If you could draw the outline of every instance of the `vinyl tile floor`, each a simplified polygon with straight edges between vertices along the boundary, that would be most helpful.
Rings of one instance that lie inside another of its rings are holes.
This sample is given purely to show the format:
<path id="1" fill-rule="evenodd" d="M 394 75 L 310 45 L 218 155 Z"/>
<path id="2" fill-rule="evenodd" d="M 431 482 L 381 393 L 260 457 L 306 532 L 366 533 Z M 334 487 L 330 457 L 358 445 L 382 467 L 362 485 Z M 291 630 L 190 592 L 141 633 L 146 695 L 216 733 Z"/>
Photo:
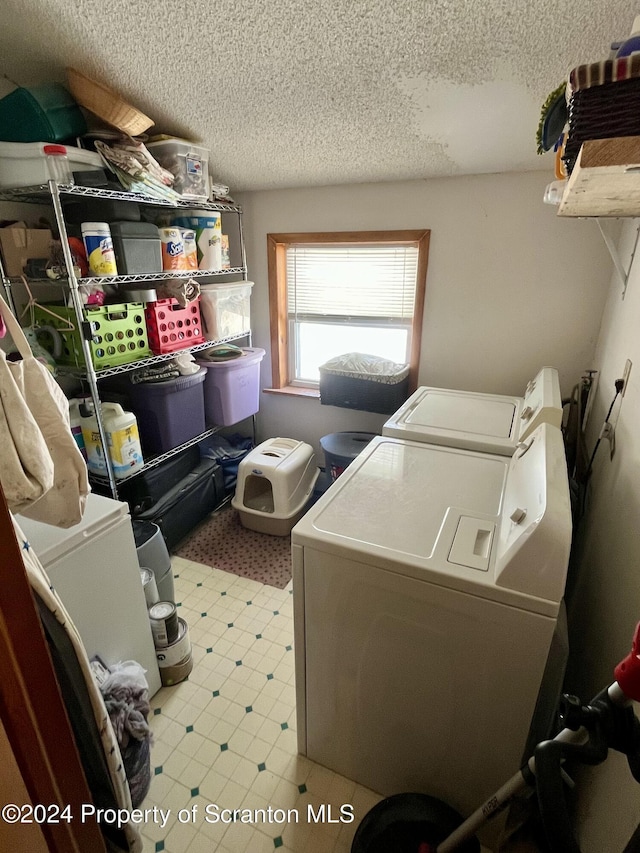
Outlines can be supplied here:
<path id="1" fill-rule="evenodd" d="M 160 690 L 151 700 L 150 722 L 154 738 L 151 754 L 152 783 L 141 809 L 149 809 L 149 819 L 140 826 L 145 853 L 272 853 L 349 853 L 354 832 L 364 815 L 382 797 L 297 754 L 295 703 L 292 600 L 291 582 L 282 590 L 173 556 L 172 563 L 178 612 L 189 626 L 194 665 L 189 680 Z M 354 822 L 340 822 L 340 806 L 353 806 Z M 324 804 L 324 815 L 338 822 L 314 822 Z M 165 826 L 160 811 L 169 812 Z M 229 822 L 235 808 L 237 820 Z"/>

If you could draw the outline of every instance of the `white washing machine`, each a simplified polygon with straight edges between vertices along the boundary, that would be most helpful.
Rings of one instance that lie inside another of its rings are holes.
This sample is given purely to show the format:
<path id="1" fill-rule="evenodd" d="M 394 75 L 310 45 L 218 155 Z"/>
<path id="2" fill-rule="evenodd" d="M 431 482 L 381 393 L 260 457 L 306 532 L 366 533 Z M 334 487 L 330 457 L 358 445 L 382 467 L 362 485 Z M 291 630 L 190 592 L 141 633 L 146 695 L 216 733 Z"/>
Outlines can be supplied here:
<path id="1" fill-rule="evenodd" d="M 377 436 L 292 530 L 298 750 L 311 759 L 382 794 L 419 791 L 439 797 L 466 814 L 476 808 L 520 766 L 544 674 L 554 708 L 565 655 L 553 649 L 561 614 L 571 537 L 571 513 L 561 430 L 542 424 L 510 458 Z"/>
<path id="2" fill-rule="evenodd" d="M 421 386 L 383 426 L 382 435 L 448 446 L 475 449 L 482 452 L 512 455 L 518 443 L 524 440 L 542 423 L 549 423 L 560 428 L 563 415 L 558 373 L 555 368 L 543 367 L 536 376 L 528 382 L 523 398 Z"/>

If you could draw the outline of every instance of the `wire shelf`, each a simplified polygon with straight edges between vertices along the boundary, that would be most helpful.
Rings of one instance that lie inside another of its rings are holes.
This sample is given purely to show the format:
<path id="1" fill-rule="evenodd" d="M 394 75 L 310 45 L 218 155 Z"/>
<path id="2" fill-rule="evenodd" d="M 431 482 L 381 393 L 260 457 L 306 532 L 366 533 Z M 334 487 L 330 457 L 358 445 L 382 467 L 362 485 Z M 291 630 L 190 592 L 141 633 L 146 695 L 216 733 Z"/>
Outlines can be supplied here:
<path id="1" fill-rule="evenodd" d="M 46 184 L 0 190 L 0 201 L 8 201 L 52 205 L 61 236 L 66 268 L 68 275 L 59 280 L 43 279 L 31 279 L 32 283 L 45 282 L 49 285 L 66 283 L 79 323 L 83 321 L 85 314 L 78 292 L 78 285 L 110 285 L 194 278 L 203 279 L 215 277 L 222 286 L 230 275 L 240 275 L 244 281 L 247 274 L 242 221 L 242 207 L 234 203 L 185 200 L 175 201 L 133 192 L 69 185 L 50 181 Z M 202 210 L 238 214 L 238 226 L 242 266 L 218 270 L 163 271 L 104 277 L 88 277 L 78 279 L 73 270 L 73 259 L 66 241 L 65 212 L 61 203 L 63 197 L 86 197 L 105 200 L 124 201 L 173 210 Z M 58 372 L 84 380 L 88 383 L 92 398 L 97 408 L 98 427 L 103 445 L 107 445 L 107 436 L 99 413 L 100 395 L 97 383 L 102 378 L 126 373 L 172 359 L 184 352 L 196 353 L 219 344 L 245 338 L 251 341 L 251 331 L 212 341 L 208 341 L 170 353 L 155 355 L 109 368 L 95 369 L 88 351 L 88 343 L 83 341 L 83 350 L 87 363 L 83 366 L 58 365 Z M 160 464 L 185 449 L 220 431 L 221 427 L 213 427 L 185 443 L 149 460 L 127 480 Z M 116 479 L 111 463 L 107 454 L 107 473 L 103 476 L 90 474 L 91 481 L 109 491 L 114 498 L 118 498 L 118 486 L 123 482 Z M 10 297 L 11 279 L 7 277 L 0 262 L 0 281 L 4 283 Z"/>
<path id="2" fill-rule="evenodd" d="M 202 433 L 190 440 L 158 456 L 152 458 L 136 471 L 128 477 L 117 480 L 119 484 L 130 480 L 143 473 L 153 468 L 191 446 L 198 443 L 204 439 L 219 432 L 223 427 L 216 426 Z M 92 481 L 109 489 L 109 483 L 108 478 L 90 472 L 89 476 Z"/>
<path id="3" fill-rule="evenodd" d="M 213 341 L 208 341 L 169 353 L 157 355 L 111 367 L 96 370 L 95 375 L 98 380 L 106 377 L 119 375 L 169 360 L 185 352 L 193 353 L 205 350 L 223 343 L 227 343 L 247 337 L 251 333 L 244 333 Z M 81 378 L 86 377 L 87 373 L 86 369 L 72 366 L 58 365 L 58 373 L 75 376 Z"/>
<path id="4" fill-rule="evenodd" d="M 161 271 L 144 273 L 94 277 L 77 278 L 78 285 L 116 285 L 140 282 L 161 281 L 176 279 L 182 279 L 215 277 L 222 286 L 226 282 L 219 277 L 226 275 L 246 275 L 246 270 L 241 267 L 236 267 L 219 270 L 189 270 Z M 69 279 L 65 276 L 58 278 L 28 278 L 29 285 L 35 284 L 60 285 L 67 288 Z M 10 276 L 7 281 L 18 283 L 22 283 L 22 277 L 16 276 Z"/>
<path id="5" fill-rule="evenodd" d="M 130 283 L 156 281 L 162 281 L 176 279 L 203 278 L 230 274 L 245 275 L 245 271 L 241 266 L 219 270 L 184 270 L 164 271 L 134 274 L 79 278 L 77 284 L 82 285 L 126 284 Z"/>
<path id="6" fill-rule="evenodd" d="M 181 209 L 198 209 L 221 212 L 232 212 L 239 213 L 243 211 L 239 205 L 222 202 L 205 202 L 194 200 L 182 200 L 175 202 L 125 190 L 119 191 L 73 185 L 57 184 L 58 190 L 61 195 L 66 195 L 96 198 L 106 200 L 116 200 L 136 202 L 140 204 Z M 26 202 L 45 203 L 52 197 L 48 185 L 34 186 L 0 190 L 0 200 Z"/>

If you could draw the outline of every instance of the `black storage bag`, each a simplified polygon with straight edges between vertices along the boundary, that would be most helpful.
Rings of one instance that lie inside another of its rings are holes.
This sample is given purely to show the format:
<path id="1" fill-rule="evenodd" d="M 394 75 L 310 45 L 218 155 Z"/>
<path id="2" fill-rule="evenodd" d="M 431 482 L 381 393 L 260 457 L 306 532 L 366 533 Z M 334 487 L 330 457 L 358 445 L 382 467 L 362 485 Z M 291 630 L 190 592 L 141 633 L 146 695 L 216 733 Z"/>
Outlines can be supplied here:
<path id="1" fill-rule="evenodd" d="M 193 470 L 200 462 L 200 453 L 197 445 L 193 445 L 152 468 L 146 470 L 140 474 L 118 484 L 118 491 L 120 499 L 128 503 L 133 517 L 139 517 L 140 513 L 145 511 L 161 500 Z"/>
<path id="2" fill-rule="evenodd" d="M 225 494 L 222 469 L 214 460 L 203 460 L 188 474 L 184 477 L 157 502 L 142 512 L 136 512 L 134 517 L 139 520 L 154 522 L 158 525 L 170 551 L 204 518 L 223 500 Z"/>

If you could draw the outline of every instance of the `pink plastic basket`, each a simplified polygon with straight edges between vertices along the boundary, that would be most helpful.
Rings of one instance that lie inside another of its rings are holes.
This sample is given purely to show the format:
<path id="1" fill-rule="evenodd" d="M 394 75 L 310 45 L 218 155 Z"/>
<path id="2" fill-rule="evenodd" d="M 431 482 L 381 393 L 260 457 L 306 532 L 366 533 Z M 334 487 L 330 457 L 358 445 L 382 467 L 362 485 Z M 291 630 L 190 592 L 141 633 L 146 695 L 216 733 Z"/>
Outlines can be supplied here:
<path id="1" fill-rule="evenodd" d="M 146 304 L 145 315 L 150 347 L 153 352 L 158 355 L 169 353 L 179 350 L 204 342 L 200 311 L 199 298 L 191 302 L 184 309 L 174 297 Z"/>

